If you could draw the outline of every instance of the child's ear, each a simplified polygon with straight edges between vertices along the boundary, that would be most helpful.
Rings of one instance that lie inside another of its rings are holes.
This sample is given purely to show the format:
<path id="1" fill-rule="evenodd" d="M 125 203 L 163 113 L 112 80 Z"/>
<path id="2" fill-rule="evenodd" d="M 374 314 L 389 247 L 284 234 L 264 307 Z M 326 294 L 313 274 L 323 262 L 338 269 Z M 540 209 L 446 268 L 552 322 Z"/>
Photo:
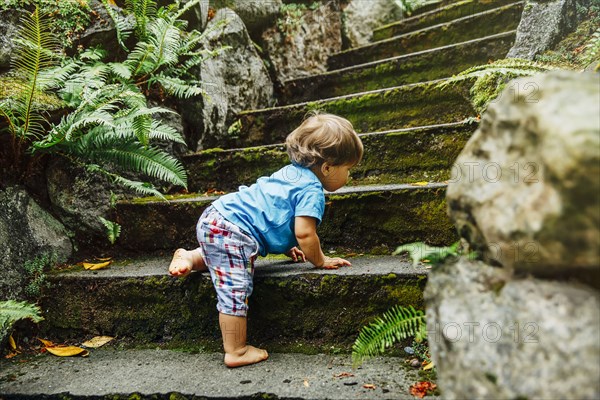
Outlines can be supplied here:
<path id="1" fill-rule="evenodd" d="M 320 170 L 321 168 L 321 172 L 326 178 L 331 172 L 331 165 L 328 164 L 328 162 L 323 162 L 321 165 Z"/>

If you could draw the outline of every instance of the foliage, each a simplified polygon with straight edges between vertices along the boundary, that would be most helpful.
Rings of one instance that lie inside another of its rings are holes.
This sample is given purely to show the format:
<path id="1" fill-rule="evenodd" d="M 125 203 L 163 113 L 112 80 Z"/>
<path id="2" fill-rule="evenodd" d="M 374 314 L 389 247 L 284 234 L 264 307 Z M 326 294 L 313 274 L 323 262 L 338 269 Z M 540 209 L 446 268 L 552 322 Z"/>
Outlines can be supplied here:
<path id="1" fill-rule="evenodd" d="M 396 342 L 414 335 L 417 341 L 421 341 L 427 337 L 426 323 L 425 314 L 420 310 L 415 310 L 411 305 L 407 308 L 400 306 L 395 306 L 376 319 L 372 323 L 362 328 L 353 346 L 352 358 L 354 366 L 358 366 L 367 358 L 383 353 L 385 349 L 390 347 Z"/>
<path id="2" fill-rule="evenodd" d="M 3 0 L 0 4 L 0 9 L 20 9 L 25 8 L 30 9 L 37 7 L 42 15 L 48 15 L 52 18 L 50 26 L 51 31 L 60 41 L 63 47 L 71 47 L 78 33 L 81 33 L 89 24 L 92 12 L 87 0 L 63 0 L 59 1 L 53 0 Z"/>
<path id="3" fill-rule="evenodd" d="M 120 235 L 121 231 L 121 225 L 115 222 L 107 220 L 103 217 L 99 217 L 100 220 L 105 227 L 107 236 L 108 239 L 111 244 L 114 244 Z"/>
<path id="4" fill-rule="evenodd" d="M 25 293 L 30 300 L 38 300 L 42 293 L 43 289 L 48 287 L 51 285 L 46 280 L 45 270 L 56 265 L 57 261 L 57 257 L 56 253 L 46 253 L 26 262 L 23 267 L 25 272 L 25 278 L 26 282 Z"/>
<path id="5" fill-rule="evenodd" d="M 477 111 L 481 114 L 486 110 L 490 102 L 497 98 L 509 81 L 515 78 L 525 76 L 531 76 L 535 74 L 549 71 L 555 69 L 554 67 L 540 63 L 522 59 L 510 58 L 496 61 L 492 63 L 472 67 L 438 84 L 437 87 L 444 88 L 462 81 L 475 79 L 475 82 L 471 89 L 471 101 Z"/>
<path id="6" fill-rule="evenodd" d="M 41 315 L 41 309 L 36 305 L 26 302 L 19 302 L 12 300 L 0 301 L 0 342 L 2 342 L 8 335 L 14 323 L 22 319 L 30 319 L 34 322 L 39 322 L 43 319 Z"/>
<path id="7" fill-rule="evenodd" d="M 422 242 L 416 242 L 414 243 L 407 244 L 397 247 L 397 248 L 392 255 L 397 255 L 408 251 L 415 267 L 420 262 L 418 261 L 427 260 L 433 263 L 440 263 L 445 259 L 452 256 L 459 256 L 459 246 L 460 242 L 457 242 L 448 247 L 435 247 L 429 246 Z"/>
<path id="8" fill-rule="evenodd" d="M 42 74 L 44 70 L 49 70 L 57 64 L 58 60 L 57 50 L 59 45 L 49 30 L 49 19 L 43 17 L 36 6 L 34 11 L 21 19 L 22 28 L 19 37 L 15 41 L 18 46 L 12 60 L 12 66 L 15 77 L 14 82 L 13 95 L 0 101 L 0 117 L 6 122 L 6 126 L 0 126 L 0 133 L 8 133 L 10 137 L 10 146 L 3 149 L 2 158 L 7 165 L 5 168 L 14 170 L 4 174 L 9 175 L 14 175 L 13 171 L 21 171 L 29 168 L 24 163 L 24 153 L 33 141 L 43 137 L 47 120 L 43 117 L 44 105 L 39 102 L 41 96 L 51 88 L 55 79 L 64 78 L 64 75 L 54 77 Z"/>

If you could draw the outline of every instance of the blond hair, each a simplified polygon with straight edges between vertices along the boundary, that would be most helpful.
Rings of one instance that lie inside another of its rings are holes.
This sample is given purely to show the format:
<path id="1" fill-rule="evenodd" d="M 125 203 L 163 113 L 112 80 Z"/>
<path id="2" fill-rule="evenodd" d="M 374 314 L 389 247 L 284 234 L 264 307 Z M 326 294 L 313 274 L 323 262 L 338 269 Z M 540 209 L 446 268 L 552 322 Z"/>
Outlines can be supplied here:
<path id="1" fill-rule="evenodd" d="M 363 157 L 363 144 L 348 120 L 335 115 L 314 111 L 304 120 L 300 126 L 287 136 L 286 141 L 287 151 L 291 161 L 296 164 L 309 168 L 326 162 L 333 165 L 357 164 Z"/>

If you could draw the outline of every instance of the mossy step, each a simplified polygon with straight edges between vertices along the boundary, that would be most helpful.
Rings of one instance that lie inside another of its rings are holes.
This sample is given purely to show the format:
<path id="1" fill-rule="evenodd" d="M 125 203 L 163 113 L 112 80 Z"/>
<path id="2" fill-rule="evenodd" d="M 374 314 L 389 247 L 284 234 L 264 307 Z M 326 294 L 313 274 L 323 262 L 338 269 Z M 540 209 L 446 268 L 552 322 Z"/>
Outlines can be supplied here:
<path id="1" fill-rule="evenodd" d="M 66 359 L 46 354 L 23 363 L 21 356 L 8 360 L 0 360 L 0 378 L 7 379 L 0 384 L 0 397 L 6 400 L 45 399 L 68 400 L 91 399 L 117 400 L 256 399 L 297 399 L 329 399 L 333 400 L 360 399 L 412 400 L 409 390 L 410 386 L 424 379 L 419 377 L 419 371 L 407 367 L 403 357 L 379 357 L 368 360 L 360 369 L 353 370 L 349 355 L 313 355 L 272 353 L 267 361 L 243 368 L 229 369 L 223 365 L 223 355 L 219 353 L 205 353 L 195 354 L 169 350 L 121 350 L 108 346 L 91 350 L 88 358 L 75 357 Z M 362 388 L 367 383 L 374 385 L 375 389 Z M 353 376 L 340 375 L 351 371 Z"/>
<path id="2" fill-rule="evenodd" d="M 164 342 L 168 348 L 183 347 L 219 351 L 221 346 L 215 293 L 209 273 L 194 273 L 185 278 L 176 278 L 166 275 L 171 254 L 140 259 L 116 259 L 109 269 L 89 271 L 80 268 L 55 274 L 48 278 L 51 284 L 42 303 L 45 320 L 39 325 L 45 337 L 66 341 L 96 335 L 117 336 L 125 347 Z M 275 351 L 299 351 L 314 352 L 327 350 L 333 346 L 339 351 L 349 351 L 361 327 L 396 304 L 423 309 L 422 291 L 426 282 L 427 270 L 423 265 L 413 266 L 406 257 L 378 256 L 348 257 L 353 266 L 332 270 L 318 270 L 308 263 L 291 263 L 286 257 L 259 258 L 255 267 L 254 290 L 249 302 L 250 309 L 248 319 L 249 341 L 255 345 L 268 346 Z"/>
<path id="3" fill-rule="evenodd" d="M 461 121 L 476 114 L 469 100 L 469 91 L 475 80 L 466 80 L 441 90 L 438 85 L 443 80 L 438 80 L 383 89 L 309 102 L 252 111 L 244 111 L 238 114 L 240 129 L 228 138 L 225 148 L 237 148 L 282 143 L 288 134 L 298 127 L 309 111 L 318 110 L 339 115 L 348 119 L 358 133 L 365 133 Z"/>
<path id="4" fill-rule="evenodd" d="M 449 179 L 452 164 L 476 128 L 476 124 L 465 122 L 455 123 L 364 134 L 360 135 L 365 147 L 363 160 L 351 170 L 350 186 L 398 182 L 411 183 L 423 181 L 444 181 Z M 183 162 L 188 172 L 188 190 L 202 193 L 214 189 L 221 191 L 235 191 L 241 184 L 250 185 L 262 176 L 267 176 L 289 163 L 289 159 L 284 144 L 237 149 L 212 149 L 185 156 Z"/>
<path id="5" fill-rule="evenodd" d="M 413 31 L 423 29 L 428 27 L 479 13 L 490 9 L 509 4 L 514 3 L 515 0 L 465 0 L 452 3 L 442 7 L 438 7 L 427 12 L 385 25 L 374 30 L 372 40 L 374 42 L 386 39 Z"/>
<path id="6" fill-rule="evenodd" d="M 371 44 L 347 50 L 331 55 L 328 60 L 329 71 L 345 67 L 407 54 L 419 51 L 467 41 L 499 33 L 515 30 L 518 26 L 523 8 L 523 1 L 515 3 L 461 18 L 376 42 Z"/>
<path id="7" fill-rule="evenodd" d="M 431 183 L 425 186 L 403 185 L 391 185 L 347 187 L 326 195 L 327 203 L 323 220 L 318 231 L 324 248 L 345 249 L 352 252 L 379 253 L 389 254 L 398 244 L 419 241 L 424 241 L 434 244 L 452 244 L 456 239 L 456 232 L 446 213 L 445 191 L 447 185 L 442 183 Z M 218 197 L 191 195 L 171 196 L 167 202 L 154 198 L 118 202 L 115 219 L 123 225 L 119 243 L 123 248 L 138 251 L 172 250 L 181 247 L 197 247 L 195 228 L 196 223 L 203 210 Z"/>
<path id="8" fill-rule="evenodd" d="M 410 54 L 336 70 L 317 75 L 295 79 L 285 82 L 283 93 L 283 102 L 288 104 L 384 88 L 445 78 L 454 75 L 475 65 L 487 64 L 489 61 L 505 57 L 515 41 L 516 31 L 507 32 L 465 42 L 422 51 Z"/>

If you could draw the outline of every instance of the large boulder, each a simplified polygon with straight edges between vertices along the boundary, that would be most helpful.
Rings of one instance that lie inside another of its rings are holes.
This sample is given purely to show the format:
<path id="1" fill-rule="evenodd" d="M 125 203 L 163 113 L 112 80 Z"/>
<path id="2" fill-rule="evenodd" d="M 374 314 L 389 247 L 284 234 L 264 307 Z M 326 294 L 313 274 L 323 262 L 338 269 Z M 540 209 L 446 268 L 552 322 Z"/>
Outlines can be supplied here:
<path id="1" fill-rule="evenodd" d="M 446 193 L 449 211 L 461 236 L 469 242 L 472 248 L 481 252 L 489 263 L 545 276 L 555 276 L 583 271 L 597 275 L 600 268 L 600 130 L 600 87 L 597 75 L 568 72 L 556 72 L 513 81 L 483 116 L 480 127 L 467 144 L 454 165 L 453 178 Z"/>
<path id="2" fill-rule="evenodd" d="M 372 37 L 374 29 L 402 18 L 403 11 L 398 2 L 387 0 L 351 0 L 343 10 L 343 32 L 347 47 L 356 47 L 368 44 Z"/>
<path id="3" fill-rule="evenodd" d="M 232 9 L 241 18 L 250 34 L 254 38 L 260 38 L 260 34 L 268 27 L 272 26 L 280 12 L 282 4 L 282 0 L 271 0 L 267 1 L 261 0 L 211 0 L 209 5 L 217 9 L 226 8 Z"/>
<path id="4" fill-rule="evenodd" d="M 424 295 L 426 303 L 429 347 L 438 372 L 438 383 L 445 399 L 600 399 L 600 349 L 598 339 L 600 300 L 598 291 L 575 283 L 543 281 L 531 277 L 520 280 L 508 280 L 504 270 L 479 262 L 463 259 L 431 271 Z"/>
<path id="5" fill-rule="evenodd" d="M 218 11 L 213 19 L 207 24 L 206 49 L 210 51 L 218 50 L 221 46 L 231 46 L 231 48 L 221 52 L 215 57 L 206 59 L 197 73 L 207 94 L 193 99 L 188 99 L 180 101 L 180 109 L 184 122 L 186 138 L 191 149 L 217 147 L 228 134 L 228 128 L 235 120 L 236 116 L 241 110 L 263 108 L 272 105 L 274 88 L 266 68 L 246 30 L 243 22 L 235 12 L 226 8 Z"/>
<path id="6" fill-rule="evenodd" d="M 8 187 L 0 191 L 0 244 L 0 258 L 2 262 L 0 270 L 0 300 L 15 299 L 23 299 L 23 291 L 27 278 L 23 267 L 25 262 L 30 261 L 42 255 L 56 254 L 58 260 L 62 262 L 72 256 L 73 248 L 66 229 L 62 224 L 40 206 L 22 187 Z"/>
<path id="7" fill-rule="evenodd" d="M 272 27 L 264 32 L 262 38 L 262 46 L 267 53 L 279 80 L 283 82 L 294 78 L 321 73 L 327 71 L 327 60 L 330 55 L 342 50 L 342 17 L 338 2 L 320 3 L 314 10 L 310 8 L 305 9 L 299 16 L 294 13 L 288 16 L 282 15 L 277 27 Z"/>
<path id="8" fill-rule="evenodd" d="M 587 12 L 590 0 L 529 0 L 523 12 L 517 31 L 516 41 L 506 57 L 521 58 L 533 60 L 535 56 L 550 49 L 569 33 L 573 31 Z"/>

